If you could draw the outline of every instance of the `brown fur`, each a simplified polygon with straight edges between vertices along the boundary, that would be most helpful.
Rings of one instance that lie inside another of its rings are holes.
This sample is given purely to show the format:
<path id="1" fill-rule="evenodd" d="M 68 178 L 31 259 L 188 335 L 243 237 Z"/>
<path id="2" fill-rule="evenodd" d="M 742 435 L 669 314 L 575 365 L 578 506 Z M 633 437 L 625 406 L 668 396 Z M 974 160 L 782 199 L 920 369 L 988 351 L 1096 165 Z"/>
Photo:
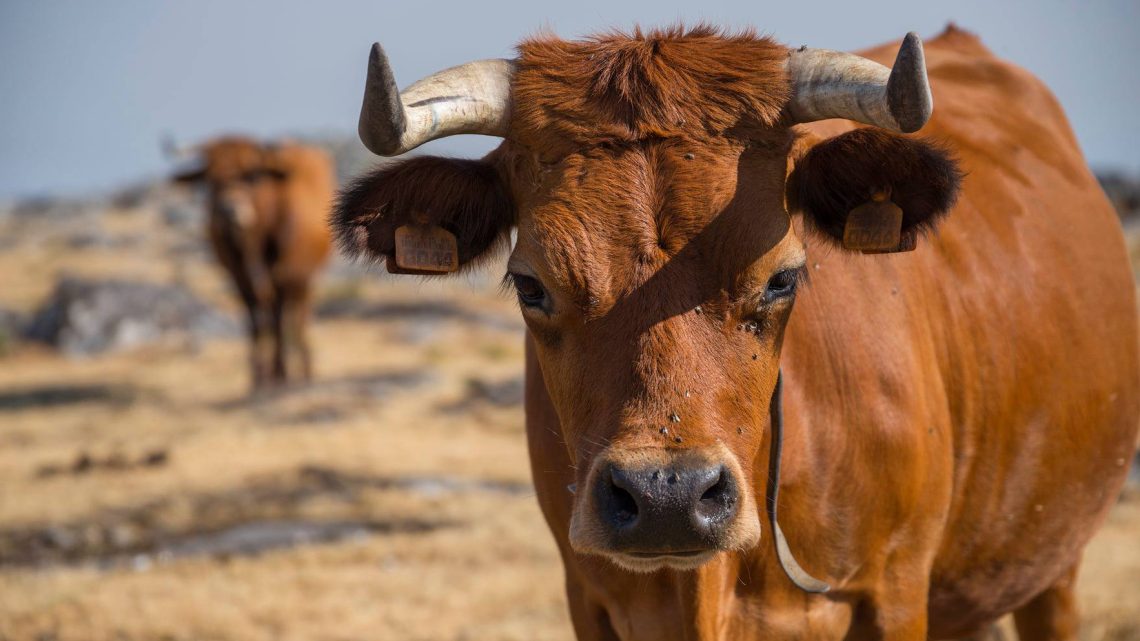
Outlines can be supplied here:
<path id="1" fill-rule="evenodd" d="M 1134 287 L 1117 219 L 1085 164 L 1059 105 L 1037 79 L 991 55 L 974 37 L 953 29 L 926 44 L 936 110 L 924 133 L 952 148 L 967 176 L 955 201 L 958 166 L 931 144 L 833 120 L 789 129 L 778 115 L 789 90 L 780 66 L 785 51 L 768 40 L 701 30 L 606 36 L 570 44 L 545 37 L 521 45 L 512 126 L 502 146 L 479 164 L 441 172 L 435 161 L 417 160 L 350 191 L 339 222 L 347 230 L 382 202 L 394 204 L 383 216 L 403 221 L 417 205 L 432 204 L 455 229 L 519 230 L 508 268 L 542 284 L 547 301 L 521 310 L 527 325 L 527 438 L 539 503 L 562 552 L 573 625 L 582 640 L 752 639 L 756 638 L 920 640 L 966 634 L 1014 611 L 1020 628 L 1044 638 L 1072 639 L 1071 582 L 1081 552 L 1120 490 L 1140 422 L 1140 355 Z M 637 573 L 597 535 L 588 495 L 599 461 L 722 461 L 759 510 L 767 474 L 768 404 L 779 369 L 784 373 L 785 437 L 780 502 L 781 526 L 803 567 L 834 587 L 824 596 L 799 592 L 777 566 L 768 530 L 751 547 L 747 536 L 732 537 L 700 568 Z M 941 224 L 913 253 L 870 257 L 804 245 L 784 196 L 832 237 L 851 206 L 888 184 L 912 228 Z M 805 265 L 812 279 L 794 298 L 766 296 L 774 275 Z M 386 222 L 357 249 L 385 253 L 390 223 Z M 487 196 L 490 171 L 504 184 L 510 206 Z M 865 54 L 889 65 L 899 45 L 893 42 Z"/>
<path id="2" fill-rule="evenodd" d="M 203 183 L 209 190 L 210 204 L 208 232 L 216 257 L 232 278 L 249 316 L 252 382 L 255 389 L 286 382 L 289 378 L 308 379 L 311 374 L 311 357 L 306 335 L 313 279 L 327 258 L 331 245 L 327 221 L 335 183 L 331 158 L 321 150 L 292 143 L 266 146 L 244 137 L 227 137 L 214 140 L 201 147 L 200 167 L 173 178 L 182 183 Z"/>
<path id="3" fill-rule="evenodd" d="M 772 125 L 778 118 L 791 90 L 783 66 L 787 50 L 769 39 L 756 37 L 752 32 L 725 34 L 712 27 L 701 26 L 688 31 L 680 28 L 644 33 L 639 29 L 630 35 L 617 32 L 572 43 L 549 36 L 531 39 L 519 45 L 519 64 L 513 83 L 514 100 L 513 127 L 524 144 L 536 143 L 531 134 L 540 134 L 545 145 L 557 137 L 560 149 L 606 143 L 626 143 L 654 137 L 721 133 L 742 124 Z"/>

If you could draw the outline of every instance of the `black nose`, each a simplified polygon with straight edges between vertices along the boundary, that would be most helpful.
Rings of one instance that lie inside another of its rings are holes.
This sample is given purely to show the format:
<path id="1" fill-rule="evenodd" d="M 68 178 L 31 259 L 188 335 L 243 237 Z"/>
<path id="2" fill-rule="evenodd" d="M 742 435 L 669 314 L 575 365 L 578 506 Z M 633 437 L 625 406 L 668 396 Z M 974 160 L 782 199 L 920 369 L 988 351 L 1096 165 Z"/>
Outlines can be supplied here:
<path id="1" fill-rule="evenodd" d="M 729 470 L 722 465 L 693 465 L 631 469 L 612 465 L 599 474 L 595 489 L 600 521 L 610 532 L 615 550 L 632 553 L 653 554 L 695 552 L 716 549 L 727 527 L 737 512 L 739 500 L 738 484 Z"/>

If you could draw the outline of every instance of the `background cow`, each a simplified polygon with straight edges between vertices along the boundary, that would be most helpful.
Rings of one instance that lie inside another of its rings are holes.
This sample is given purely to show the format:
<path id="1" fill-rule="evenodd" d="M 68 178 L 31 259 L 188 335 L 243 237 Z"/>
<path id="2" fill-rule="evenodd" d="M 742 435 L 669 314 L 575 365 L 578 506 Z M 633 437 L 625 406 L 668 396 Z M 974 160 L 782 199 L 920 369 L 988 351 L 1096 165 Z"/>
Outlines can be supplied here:
<path id="1" fill-rule="evenodd" d="M 292 142 L 267 146 L 246 138 L 228 137 L 212 141 L 196 149 L 200 165 L 175 177 L 176 182 L 205 184 L 209 191 L 209 239 L 218 259 L 231 276 L 248 311 L 251 346 L 252 379 L 254 390 L 283 383 L 292 378 L 309 379 L 311 375 L 311 356 L 306 334 L 313 278 L 329 256 L 330 238 L 326 220 L 336 184 L 332 161 L 324 151 Z"/>
<path id="2" fill-rule="evenodd" d="M 343 194 L 336 217 L 347 250 L 393 260 L 395 228 L 427 221 L 456 235 L 460 263 L 470 265 L 518 233 L 508 266 L 527 327 L 527 420 L 532 469 L 541 507 L 561 548 L 574 624 L 580 639 L 926 639 L 968 634 L 1012 610 L 1023 639 L 1072 639 L 1076 633 L 1072 586 L 1082 550 L 1119 491 L 1134 445 L 1140 408 L 1136 302 L 1119 224 L 1087 168 L 1058 104 L 1036 78 L 993 57 L 974 37 L 951 29 L 927 48 L 937 113 L 923 132 L 933 141 L 898 134 L 922 128 L 932 108 L 923 51 L 916 37 L 868 52 L 869 59 L 894 63 L 894 73 L 868 59 L 702 28 L 566 42 L 545 36 L 522 43 L 518 60 L 469 63 L 437 74 L 398 93 L 382 49 L 374 46 L 360 126 L 362 140 L 378 155 L 398 155 L 434 138 L 463 132 L 502 136 L 505 143 L 481 161 L 417 157 L 365 176 Z M 949 213 L 938 234 L 912 253 L 862 257 L 838 249 L 852 209 L 886 196 L 903 209 L 898 250 Z M 783 532 L 808 571 L 799 570 L 775 526 L 773 466 L 784 399 L 787 428 L 780 499 Z"/>

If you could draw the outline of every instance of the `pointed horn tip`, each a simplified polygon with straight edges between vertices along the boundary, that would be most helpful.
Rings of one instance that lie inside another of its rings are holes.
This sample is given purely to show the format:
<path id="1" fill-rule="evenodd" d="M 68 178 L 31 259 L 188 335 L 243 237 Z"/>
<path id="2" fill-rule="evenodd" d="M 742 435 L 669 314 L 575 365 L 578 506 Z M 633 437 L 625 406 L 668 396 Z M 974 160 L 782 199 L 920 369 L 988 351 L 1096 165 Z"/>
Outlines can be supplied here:
<path id="1" fill-rule="evenodd" d="M 374 42 L 370 50 L 364 97 L 359 120 L 358 133 L 361 141 L 368 150 L 380 156 L 392 156 L 404 152 L 400 142 L 406 126 L 405 116 L 394 76 L 385 51 L 379 42 Z"/>
<path id="2" fill-rule="evenodd" d="M 369 73 L 377 72 L 391 76 L 390 64 L 385 51 L 380 42 L 374 42 L 371 46 L 369 56 L 369 65 L 368 69 Z"/>
<path id="3" fill-rule="evenodd" d="M 902 133 L 913 133 L 921 129 L 932 115 L 933 103 L 926 67 L 922 39 L 914 32 L 908 32 L 902 41 L 888 81 L 887 91 L 890 111 Z"/>

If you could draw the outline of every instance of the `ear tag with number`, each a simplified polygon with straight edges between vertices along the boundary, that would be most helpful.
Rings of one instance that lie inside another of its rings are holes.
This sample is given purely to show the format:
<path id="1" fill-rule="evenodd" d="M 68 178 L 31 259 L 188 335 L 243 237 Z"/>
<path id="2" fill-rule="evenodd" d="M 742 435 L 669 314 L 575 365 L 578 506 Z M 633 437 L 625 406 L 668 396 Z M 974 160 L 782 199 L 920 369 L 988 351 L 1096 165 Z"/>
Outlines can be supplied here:
<path id="1" fill-rule="evenodd" d="M 872 194 L 872 200 L 850 211 L 845 224 L 843 242 L 844 248 L 871 254 L 910 251 L 915 248 L 915 238 L 913 234 L 902 234 L 903 211 L 889 199 L 890 189 Z"/>
<path id="2" fill-rule="evenodd" d="M 440 226 L 424 223 L 403 225 L 395 230 L 395 259 L 386 261 L 388 272 L 398 274 L 421 274 L 428 275 L 454 272 L 458 270 L 458 254 L 456 236 Z"/>

